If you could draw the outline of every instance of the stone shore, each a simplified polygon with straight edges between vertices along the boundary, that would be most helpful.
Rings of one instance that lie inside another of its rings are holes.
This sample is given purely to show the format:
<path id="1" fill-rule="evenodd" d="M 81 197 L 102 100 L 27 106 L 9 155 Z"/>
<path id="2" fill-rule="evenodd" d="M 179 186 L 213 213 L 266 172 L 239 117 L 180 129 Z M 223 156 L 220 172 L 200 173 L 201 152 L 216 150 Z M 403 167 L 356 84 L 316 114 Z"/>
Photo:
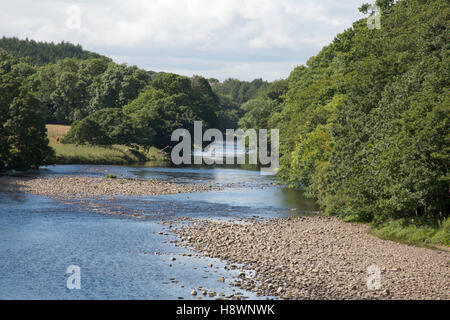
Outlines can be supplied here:
<path id="1" fill-rule="evenodd" d="M 2 190 L 14 192 L 23 192 L 47 196 L 75 199 L 91 197 L 122 195 L 127 196 L 158 195 L 184 193 L 190 193 L 216 190 L 219 188 L 203 184 L 177 184 L 166 181 L 153 179 L 153 180 L 126 179 L 122 178 L 107 178 L 68 176 L 62 176 L 60 177 L 50 177 L 46 178 L 36 177 L 31 178 L 5 177 L 0 178 L 0 182 L 3 186 Z"/>
<path id="2" fill-rule="evenodd" d="M 192 220 L 172 230 L 179 236 L 178 245 L 193 249 L 205 256 L 223 259 L 229 264 L 231 269 L 242 268 L 238 278 L 231 278 L 231 284 L 242 289 L 253 291 L 262 296 L 275 296 L 282 299 L 450 299 L 450 256 L 449 252 L 411 246 L 384 240 L 368 235 L 368 225 L 345 223 L 333 217 L 315 216 L 261 221 L 251 220 L 237 222 L 223 222 L 203 220 Z M 254 276 L 248 276 L 249 271 L 254 270 Z"/>

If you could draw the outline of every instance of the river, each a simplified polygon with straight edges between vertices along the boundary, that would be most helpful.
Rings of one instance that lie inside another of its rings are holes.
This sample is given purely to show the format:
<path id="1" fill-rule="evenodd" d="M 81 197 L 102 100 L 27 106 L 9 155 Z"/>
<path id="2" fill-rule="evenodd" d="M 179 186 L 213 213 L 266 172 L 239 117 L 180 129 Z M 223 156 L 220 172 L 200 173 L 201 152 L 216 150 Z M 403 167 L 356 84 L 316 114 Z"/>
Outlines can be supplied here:
<path id="1" fill-rule="evenodd" d="M 10 193 L 0 190 L 0 299 L 192 299 L 191 291 L 200 286 L 208 290 L 228 294 L 236 290 L 253 299 L 266 299 L 227 284 L 240 271 L 224 269 L 225 261 L 196 256 L 195 252 L 174 245 L 170 241 L 176 239 L 161 222 L 165 220 L 186 217 L 208 219 L 268 218 L 315 214 L 317 209 L 313 201 L 304 198 L 300 192 L 277 185 L 274 177 L 260 175 L 259 171 L 221 168 L 182 168 L 81 165 L 56 165 L 42 168 L 30 174 L 41 176 L 66 175 L 103 177 L 107 173 L 127 178 L 172 180 L 177 183 L 205 183 L 222 187 L 222 191 L 157 196 L 121 197 L 64 201 L 42 196 L 19 193 Z M 69 276 L 65 271 L 70 264 L 80 266 L 81 290 L 68 290 L 66 283 Z M 216 280 L 222 276 L 226 279 L 225 284 Z M 182 255 L 190 252 L 192 256 Z"/>

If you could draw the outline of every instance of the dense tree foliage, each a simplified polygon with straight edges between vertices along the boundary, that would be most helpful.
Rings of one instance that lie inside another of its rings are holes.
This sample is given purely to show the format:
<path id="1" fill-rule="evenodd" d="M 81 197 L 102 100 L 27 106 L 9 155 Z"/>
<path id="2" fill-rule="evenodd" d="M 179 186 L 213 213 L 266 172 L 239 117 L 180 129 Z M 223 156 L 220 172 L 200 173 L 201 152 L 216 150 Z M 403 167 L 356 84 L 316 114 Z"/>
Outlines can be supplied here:
<path id="1" fill-rule="evenodd" d="M 228 79 L 221 83 L 215 81 L 211 78 L 213 90 L 218 94 L 228 96 L 234 101 L 240 105 L 244 103 L 257 96 L 260 90 L 267 88 L 269 85 L 269 83 L 260 79 L 256 79 L 250 82 L 246 81 L 242 81 L 237 79 Z"/>
<path id="2" fill-rule="evenodd" d="M 67 58 L 88 59 L 100 58 L 107 61 L 111 61 L 111 59 L 89 51 L 83 50 L 80 45 L 74 45 L 67 42 L 63 42 L 56 44 L 53 43 L 39 42 L 27 39 L 23 40 L 13 37 L 13 38 L 2 37 L 0 40 L 0 47 L 17 57 L 25 57 L 29 63 L 33 65 L 40 66 L 50 63 L 56 63 L 58 60 Z"/>
<path id="3" fill-rule="evenodd" d="M 96 112 L 106 108 L 121 108 L 136 98 L 157 74 L 151 71 L 147 72 L 136 67 L 116 64 L 101 56 L 84 51 L 78 46 L 64 43 L 56 45 L 25 40 L 2 38 L 0 42 L 1 46 L 11 50 L 14 54 L 1 50 L 0 60 L 1 66 L 0 113 L 0 170 L 11 169 L 27 169 L 45 163 L 51 154 L 46 135 L 45 123 L 71 124 L 75 121 L 82 120 L 74 124 L 73 130 L 66 140 L 80 143 L 103 144 L 117 143 L 124 144 L 137 143 L 147 146 L 153 142 L 154 132 L 151 127 L 134 123 L 122 113 L 113 112 L 106 117 L 107 112 Z M 31 61 L 34 66 L 27 63 Z"/>
<path id="4" fill-rule="evenodd" d="M 212 90 L 207 80 L 201 77 L 197 76 L 190 78 L 169 73 L 161 73 L 151 83 L 147 90 L 141 93 L 139 97 L 123 108 L 124 112 L 133 119 L 138 129 L 146 131 L 146 127 L 150 126 L 155 131 L 155 146 L 160 147 L 164 147 L 174 144 L 170 141 L 173 130 L 180 128 L 184 128 L 192 131 L 195 120 L 202 121 L 205 128 L 212 127 L 216 127 L 218 123 L 217 115 L 219 103 L 219 98 Z"/>
<path id="5" fill-rule="evenodd" d="M 259 92 L 257 97 L 248 101 L 241 106 L 241 110 L 245 113 L 238 122 L 240 127 L 244 129 L 254 128 L 255 129 L 266 129 L 274 126 L 271 118 L 272 114 L 282 111 L 282 105 L 285 93 L 287 92 L 288 84 L 287 80 L 280 80 L 271 83 L 270 85 Z"/>
<path id="6" fill-rule="evenodd" d="M 75 59 L 63 59 L 54 64 L 50 64 L 39 68 L 33 78 L 33 86 L 37 97 L 48 107 L 48 114 L 47 121 L 51 123 L 70 124 L 75 120 L 79 120 L 96 111 L 105 108 L 118 108 L 125 105 L 137 97 L 142 90 L 150 83 L 150 77 L 148 73 L 134 66 L 120 65 L 100 59 L 79 60 Z"/>
<path id="7" fill-rule="evenodd" d="M 134 66 L 129 67 L 124 64 L 118 65 L 120 64 L 110 63 L 107 69 L 101 76 L 98 83 L 96 83 L 93 89 L 93 96 L 89 104 L 90 113 L 106 107 L 111 108 L 117 108 L 122 107 L 138 97 L 139 93 L 150 83 L 150 78 L 147 72 Z"/>
<path id="8" fill-rule="evenodd" d="M 112 144 L 129 145 L 141 145 L 147 147 L 153 145 L 154 141 L 155 133 L 150 124 L 143 126 L 138 126 L 134 120 L 123 113 L 121 108 L 106 108 L 95 112 L 80 121 L 76 121 L 71 129 L 63 139 L 63 143 L 84 143 L 110 145 Z"/>
<path id="9" fill-rule="evenodd" d="M 64 143 L 88 144 L 95 145 L 107 145 L 112 144 L 106 132 L 98 122 L 89 117 L 83 119 L 75 122 L 68 133 L 64 137 L 62 141 Z"/>
<path id="10" fill-rule="evenodd" d="M 381 221 L 391 217 L 402 217 L 410 215 L 419 215 L 431 217 L 446 217 L 449 211 L 449 144 L 450 140 L 449 65 L 449 6 L 446 0 L 405 0 L 395 3 L 387 0 L 376 2 L 382 9 L 381 29 L 368 30 L 365 18 L 354 23 L 353 27 L 338 35 L 331 44 L 309 60 L 306 66 L 297 67 L 288 78 L 288 89 L 281 109 L 275 108 L 267 123 L 280 129 L 282 158 L 280 176 L 286 181 L 306 189 L 310 195 L 316 197 L 329 213 L 344 216 L 352 215 L 364 220 Z M 256 114 L 250 110 L 250 114 L 242 118 L 257 117 L 267 118 L 265 113 Z"/>
<path id="11" fill-rule="evenodd" d="M 26 63 L 10 55 L 5 51 L 0 48 L 0 171 L 11 169 L 15 169 L 24 170 L 30 168 L 36 167 L 43 163 L 52 155 L 52 151 L 48 146 L 48 140 L 46 136 L 45 121 L 45 110 L 39 102 L 30 92 L 29 84 L 27 80 L 29 76 L 35 72 L 34 68 Z"/>
<path id="12" fill-rule="evenodd" d="M 256 79 L 250 82 L 246 81 L 242 81 L 235 79 L 228 79 L 223 82 L 221 82 L 213 78 L 208 79 L 208 80 L 214 92 L 218 95 L 220 102 L 218 114 L 219 122 L 219 129 L 223 130 L 228 129 L 234 129 L 238 128 L 239 119 L 245 114 L 246 110 L 242 109 L 241 106 L 248 101 L 257 97 L 260 93 L 260 92 L 269 87 L 269 83 L 260 79 Z"/>

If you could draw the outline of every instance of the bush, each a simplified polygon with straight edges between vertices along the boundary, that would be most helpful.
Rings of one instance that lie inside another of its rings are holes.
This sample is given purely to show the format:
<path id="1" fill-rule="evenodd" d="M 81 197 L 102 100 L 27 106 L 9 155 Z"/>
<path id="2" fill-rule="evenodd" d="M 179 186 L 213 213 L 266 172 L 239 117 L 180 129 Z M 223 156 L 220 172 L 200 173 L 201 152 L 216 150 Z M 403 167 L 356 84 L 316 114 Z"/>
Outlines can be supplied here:
<path id="1" fill-rule="evenodd" d="M 97 122 L 94 121 L 89 118 L 86 118 L 82 120 L 75 122 L 68 133 L 64 137 L 61 142 L 66 144 L 70 143 L 85 144 L 87 143 L 93 145 L 107 145 L 111 143 L 106 133 Z"/>

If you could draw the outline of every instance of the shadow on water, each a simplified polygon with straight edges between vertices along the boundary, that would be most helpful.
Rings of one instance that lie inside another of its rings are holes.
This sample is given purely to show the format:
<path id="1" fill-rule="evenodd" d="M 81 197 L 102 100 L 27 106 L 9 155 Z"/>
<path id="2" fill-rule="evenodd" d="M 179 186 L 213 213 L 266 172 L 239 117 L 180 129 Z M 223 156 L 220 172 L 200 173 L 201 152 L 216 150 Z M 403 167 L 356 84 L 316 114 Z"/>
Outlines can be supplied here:
<path id="1" fill-rule="evenodd" d="M 28 196 L 24 193 L 20 192 L 16 192 L 10 191 L 10 189 L 15 187 L 16 185 L 8 179 L 4 177 L 5 178 L 0 177 L 0 205 L 3 205 L 12 202 L 25 202 L 27 197 Z"/>
<path id="2" fill-rule="evenodd" d="M 286 203 L 286 205 L 296 209 L 300 212 L 309 213 L 313 214 L 319 212 L 319 207 L 314 199 L 309 198 L 305 197 L 304 192 L 300 190 L 296 189 L 288 188 L 281 188 L 282 201 Z"/>

